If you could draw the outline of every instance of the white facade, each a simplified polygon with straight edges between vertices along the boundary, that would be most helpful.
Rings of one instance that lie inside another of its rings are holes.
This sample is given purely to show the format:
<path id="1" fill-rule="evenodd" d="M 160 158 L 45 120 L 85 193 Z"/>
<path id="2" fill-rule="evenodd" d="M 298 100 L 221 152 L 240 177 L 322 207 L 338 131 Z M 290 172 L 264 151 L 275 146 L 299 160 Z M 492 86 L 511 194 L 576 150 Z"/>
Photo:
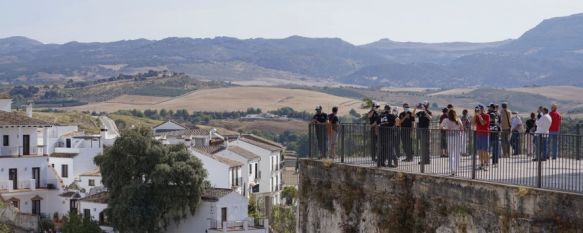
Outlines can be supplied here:
<path id="1" fill-rule="evenodd" d="M 10 112 L 11 111 L 12 103 L 12 99 L 0 99 L 0 111 Z"/>
<path id="2" fill-rule="evenodd" d="M 107 204 L 105 203 L 94 202 L 82 200 L 79 203 L 79 213 L 82 214 L 89 213 L 91 219 L 99 223 L 100 223 L 100 227 L 103 232 L 108 233 L 114 233 L 113 227 L 103 225 L 103 221 L 106 221 L 105 216 L 104 210 L 107 208 Z"/>
<path id="3" fill-rule="evenodd" d="M 240 185 L 243 189 L 241 194 L 244 196 L 249 197 L 249 195 L 252 191 L 251 188 L 257 184 L 259 179 L 258 180 L 259 170 L 259 165 L 260 157 L 255 159 L 250 159 L 246 158 L 241 155 L 235 152 L 228 149 L 222 150 L 216 154 L 226 158 L 234 160 L 239 162 L 243 164 L 240 172 L 242 180 L 242 184 Z"/>
<path id="4" fill-rule="evenodd" d="M 258 179 L 256 181 L 259 185 L 259 191 L 258 193 L 262 194 L 269 193 L 273 193 L 273 204 L 279 204 L 280 202 L 281 180 L 282 176 L 281 175 L 280 162 L 281 164 L 281 151 L 272 151 L 252 144 L 241 140 L 235 140 L 229 144 L 239 146 L 260 156 L 261 160 L 258 162 L 259 166 L 259 170 Z"/>
<path id="5" fill-rule="evenodd" d="M 214 233 L 223 232 L 222 227 L 223 218 L 226 218 L 225 225 L 232 227 L 228 232 L 243 233 L 268 233 L 268 224 L 263 227 L 254 227 L 252 222 L 248 217 L 248 203 L 246 198 L 232 191 L 231 193 L 216 200 L 203 200 L 197 209 L 194 215 L 189 217 L 178 224 L 174 223 L 168 227 L 167 233 L 206 233 L 204 232 Z"/>
<path id="6" fill-rule="evenodd" d="M 218 188 L 223 188 L 228 189 L 237 188 L 242 186 L 242 171 L 241 166 L 236 166 L 230 165 L 216 158 L 216 156 L 204 154 L 198 151 L 194 150 L 190 150 L 192 155 L 196 157 L 202 161 L 203 167 L 207 170 L 208 174 L 207 178 L 211 185 L 211 187 Z"/>

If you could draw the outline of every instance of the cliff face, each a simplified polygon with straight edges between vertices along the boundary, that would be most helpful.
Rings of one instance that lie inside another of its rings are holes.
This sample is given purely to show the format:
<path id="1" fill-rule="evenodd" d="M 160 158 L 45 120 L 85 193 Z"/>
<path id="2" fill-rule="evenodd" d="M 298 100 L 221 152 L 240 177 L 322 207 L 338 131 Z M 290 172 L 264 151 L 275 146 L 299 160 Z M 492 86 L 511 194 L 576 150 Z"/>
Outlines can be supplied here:
<path id="1" fill-rule="evenodd" d="M 510 232 L 583 232 L 583 195 L 572 194 L 466 180 L 396 172 L 309 160 L 301 160 L 300 165 L 300 188 L 299 192 L 300 204 L 299 231 L 303 233 L 332 232 L 336 233 L 433 232 Z"/>

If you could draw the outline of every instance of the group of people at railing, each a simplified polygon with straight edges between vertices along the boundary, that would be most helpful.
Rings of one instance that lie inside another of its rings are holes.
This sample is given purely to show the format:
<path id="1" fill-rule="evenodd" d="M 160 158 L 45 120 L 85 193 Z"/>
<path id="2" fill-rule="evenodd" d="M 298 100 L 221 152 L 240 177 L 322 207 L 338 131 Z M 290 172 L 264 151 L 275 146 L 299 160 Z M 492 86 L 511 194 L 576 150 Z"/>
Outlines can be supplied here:
<path id="1" fill-rule="evenodd" d="M 379 104 L 374 103 L 366 116 L 370 134 L 369 139 L 371 158 L 380 167 L 397 167 L 402 148 L 405 157 L 401 162 L 409 162 L 413 161 L 414 152 L 413 147 L 414 133 L 419 146 L 418 153 L 421 157 L 420 165 L 430 164 L 431 131 L 439 130 L 440 157 L 448 158 L 451 175 L 456 175 L 461 156 L 469 155 L 470 151 L 475 152 L 479 160 L 479 170 L 487 171 L 490 166 L 496 168 L 501 157 L 507 158 L 513 155 L 525 154 L 533 157 L 533 161 L 545 161 L 550 158 L 557 159 L 559 152 L 559 134 L 561 126 L 561 117 L 556 104 L 551 105 L 550 109 L 540 106 L 536 113 L 532 112 L 524 124 L 518 113 L 510 110 L 507 102 L 499 105 L 493 103 L 487 106 L 480 104 L 475 107 L 473 116 L 464 108 L 460 116 L 451 104 L 441 110 L 438 123 L 434 121 L 433 113 L 429 110 L 429 103 L 418 103 L 417 108 L 411 108 L 407 103 L 403 104 L 403 111 L 399 113 L 396 109 L 386 104 L 381 112 Z M 331 115 L 324 113 L 319 105 L 311 123 L 314 127 L 319 157 L 329 157 L 335 160 L 340 126 L 337 107 L 333 107 Z"/>

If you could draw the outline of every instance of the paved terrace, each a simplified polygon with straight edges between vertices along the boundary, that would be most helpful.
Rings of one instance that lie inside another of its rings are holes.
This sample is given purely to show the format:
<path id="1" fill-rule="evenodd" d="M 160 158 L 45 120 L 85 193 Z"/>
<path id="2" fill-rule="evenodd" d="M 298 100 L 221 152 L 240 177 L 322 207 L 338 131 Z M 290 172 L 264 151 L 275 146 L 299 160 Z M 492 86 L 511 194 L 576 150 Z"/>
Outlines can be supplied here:
<path id="1" fill-rule="evenodd" d="M 460 178 L 472 179 L 474 171 L 474 178 L 479 180 L 518 185 L 541 188 L 571 192 L 583 193 L 583 160 L 579 160 L 567 158 L 561 158 L 539 162 L 532 161 L 533 157 L 523 155 L 519 155 L 508 158 L 500 158 L 498 166 L 489 166 L 486 170 L 472 169 L 472 156 L 461 156 L 458 171 L 455 177 Z M 442 158 L 438 156 L 431 156 L 431 163 L 428 165 L 424 165 L 422 172 L 422 166 L 418 164 L 421 158 L 415 155 L 413 162 L 404 162 L 400 161 L 405 158 L 400 156 L 398 168 L 393 168 L 383 167 L 377 169 L 383 169 L 414 173 L 422 173 L 433 175 L 444 176 L 450 176 L 450 171 L 448 158 Z M 376 168 L 376 163 L 369 157 L 360 157 L 348 156 L 344 158 L 344 164 L 351 164 L 359 166 Z M 336 156 L 335 162 L 341 162 L 340 156 Z M 540 168 L 541 177 L 540 181 L 538 180 L 539 164 Z M 476 161 L 476 169 L 480 161 Z"/>

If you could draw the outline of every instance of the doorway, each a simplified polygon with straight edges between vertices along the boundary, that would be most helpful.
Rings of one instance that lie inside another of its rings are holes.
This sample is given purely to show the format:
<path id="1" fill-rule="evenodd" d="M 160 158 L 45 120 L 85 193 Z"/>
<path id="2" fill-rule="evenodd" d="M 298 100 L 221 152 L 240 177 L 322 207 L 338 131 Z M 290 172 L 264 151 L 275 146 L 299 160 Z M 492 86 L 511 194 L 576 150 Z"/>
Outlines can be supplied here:
<path id="1" fill-rule="evenodd" d="M 30 135 L 23 135 L 23 155 L 30 155 Z"/>
<path id="2" fill-rule="evenodd" d="M 13 189 L 18 189 L 18 179 L 17 170 L 16 168 L 13 168 L 9 169 L 9 181 L 10 179 L 13 183 Z"/>
<path id="3" fill-rule="evenodd" d="M 32 170 L 32 174 L 34 180 L 35 178 L 35 188 L 40 188 L 40 168 L 38 167 L 33 167 Z"/>

